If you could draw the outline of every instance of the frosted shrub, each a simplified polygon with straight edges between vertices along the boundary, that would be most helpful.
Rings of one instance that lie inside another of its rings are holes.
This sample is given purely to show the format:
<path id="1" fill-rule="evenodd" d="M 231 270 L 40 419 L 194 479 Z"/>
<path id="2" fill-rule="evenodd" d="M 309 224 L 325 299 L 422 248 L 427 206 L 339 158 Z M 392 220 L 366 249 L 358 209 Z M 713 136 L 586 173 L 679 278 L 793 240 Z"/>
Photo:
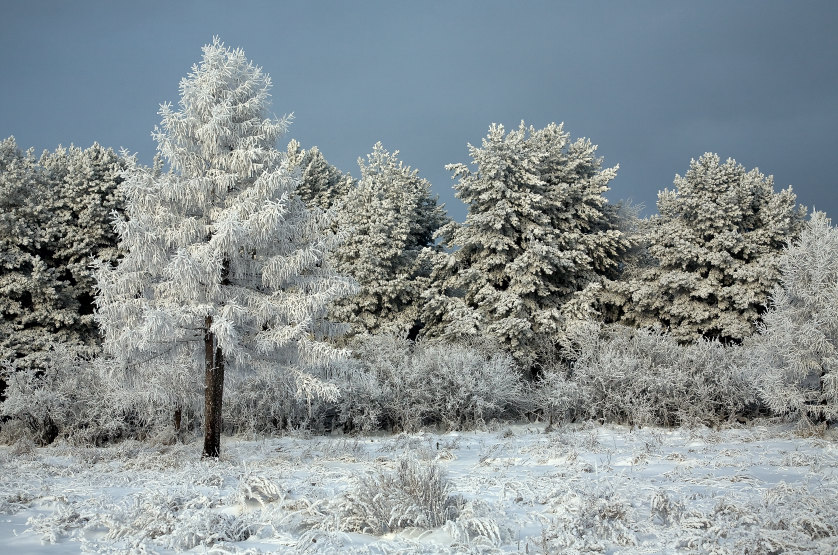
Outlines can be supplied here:
<path id="1" fill-rule="evenodd" d="M 505 416 L 520 403 L 523 390 L 523 382 L 511 356 L 484 345 L 474 345 L 427 344 L 419 343 L 415 350 L 410 370 L 419 387 L 416 392 L 419 408 L 425 407 L 425 417 L 448 428 L 467 429 L 481 426 L 488 420 Z"/>
<path id="2" fill-rule="evenodd" d="M 0 416 L 18 424 L 4 425 L 5 441 L 14 441 L 11 432 L 30 437 L 42 445 L 50 443 L 56 438 L 74 436 L 97 440 L 105 437 L 123 434 L 127 427 L 127 423 L 122 412 L 111 403 L 105 403 L 109 396 L 110 383 L 97 379 L 93 365 L 82 359 L 68 347 L 60 345 L 52 345 L 41 361 L 47 365 L 45 369 L 18 368 L 13 364 L 7 364 L 3 371 L 7 382 L 6 399 L 0 406 Z"/>
<path id="3" fill-rule="evenodd" d="M 550 376 L 543 384 L 546 390 L 541 397 L 548 399 L 569 395 L 570 399 L 550 401 L 578 418 L 628 423 L 635 425 L 649 424 L 671 426 L 683 424 L 714 423 L 741 413 L 755 403 L 756 392 L 743 369 L 742 347 L 721 345 L 718 341 L 702 341 L 682 346 L 674 337 L 648 330 L 636 330 L 619 325 L 602 327 L 594 324 L 579 329 L 574 338 L 575 346 L 570 377 Z"/>
<path id="4" fill-rule="evenodd" d="M 125 437 L 145 437 L 153 430 L 172 426 L 175 413 L 179 408 L 182 421 L 186 422 L 200 411 L 200 393 L 197 383 L 191 383 L 177 365 L 164 366 L 153 362 L 126 368 L 106 358 L 89 361 L 78 355 L 70 346 L 55 344 L 46 354 L 47 368 L 40 370 L 7 365 L 5 371 L 8 383 L 7 398 L 0 406 L 0 415 L 20 424 L 4 427 L 5 441 L 14 441 L 6 429 L 19 430 L 22 423 L 26 433 L 43 445 L 59 437 L 82 443 L 100 444 L 104 441 Z"/>
<path id="5" fill-rule="evenodd" d="M 437 425 L 450 429 L 467 429 L 477 427 L 494 418 L 502 418 L 517 409 L 523 395 L 523 382 L 512 357 L 486 344 L 457 344 L 422 342 L 415 343 L 390 336 L 368 336 L 356 346 L 357 363 L 360 367 L 353 383 L 346 383 L 342 391 L 342 401 L 338 405 L 341 421 L 362 421 L 369 425 L 373 416 L 379 416 L 384 428 L 411 431 L 426 425 Z"/>
<path id="6" fill-rule="evenodd" d="M 358 401 L 365 400 L 376 404 L 381 415 L 380 425 L 387 429 L 415 429 L 421 427 L 423 417 L 420 411 L 415 410 L 417 396 L 421 398 L 423 394 L 414 376 L 410 371 L 413 345 L 412 341 L 387 334 L 357 337 L 353 345 L 356 362 L 367 376 L 366 380 L 360 381 L 343 392 L 343 397 L 349 400 Z M 349 413 L 354 407 L 348 402 L 341 405 L 341 418 L 346 420 Z"/>
<path id="7" fill-rule="evenodd" d="M 228 385 L 226 394 L 227 400 L 223 408 L 224 425 L 227 432 L 251 435 L 276 433 L 278 431 L 299 426 L 304 416 L 302 407 L 295 397 L 293 380 L 287 375 L 278 374 L 272 370 L 256 369 L 247 376 L 232 379 Z"/>
<path id="8" fill-rule="evenodd" d="M 441 526 L 447 521 L 455 519 L 462 505 L 461 499 L 451 495 L 449 484 L 442 471 L 435 463 L 425 463 L 412 459 L 401 459 L 394 472 L 380 473 L 372 477 L 361 477 L 341 500 L 342 526 L 348 530 L 380 535 L 410 527 L 429 529 Z"/>
<path id="9" fill-rule="evenodd" d="M 355 338 L 353 345 L 354 358 L 308 367 L 300 375 L 311 376 L 317 386 L 329 390 L 322 394 L 306 396 L 293 376 L 281 377 L 269 369 L 255 369 L 245 376 L 234 378 L 228 383 L 225 395 L 229 398 L 224 409 L 224 425 L 227 433 L 268 434 L 290 429 L 306 429 L 316 432 L 329 432 L 339 427 L 348 432 L 368 432 L 381 429 L 411 431 L 427 426 L 439 426 L 446 429 L 472 429 L 514 413 L 520 408 L 524 394 L 523 381 L 512 358 L 499 350 L 483 343 L 461 344 L 414 342 L 391 335 L 366 335 Z"/>
<path id="10" fill-rule="evenodd" d="M 382 387 L 376 373 L 370 372 L 356 360 L 348 360 L 321 368 L 317 374 L 335 384 L 340 392 L 338 399 L 333 403 L 321 403 L 314 417 L 313 423 L 320 423 L 324 430 L 331 430 L 340 425 L 344 431 L 367 432 L 380 430 L 383 422 Z"/>

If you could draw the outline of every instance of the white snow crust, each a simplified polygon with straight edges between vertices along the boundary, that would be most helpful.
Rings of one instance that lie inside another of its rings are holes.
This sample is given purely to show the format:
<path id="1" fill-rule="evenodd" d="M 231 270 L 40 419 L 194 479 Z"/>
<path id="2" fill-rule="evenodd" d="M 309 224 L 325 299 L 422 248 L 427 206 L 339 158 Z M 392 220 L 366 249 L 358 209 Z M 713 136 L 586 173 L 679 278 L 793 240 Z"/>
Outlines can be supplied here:
<path id="1" fill-rule="evenodd" d="M 759 422 L 733 429 L 631 429 L 621 426 L 569 425 L 547 432 L 542 424 L 498 425 L 493 431 L 361 436 L 309 436 L 303 434 L 267 439 L 224 438 L 221 460 L 201 460 L 198 439 L 185 444 L 163 445 L 130 441 L 99 448 L 59 444 L 39 449 L 24 443 L 0 447 L 0 553 L 391 553 L 487 553 L 510 552 L 539 553 L 826 553 L 838 551 L 838 448 L 834 432 L 807 436 L 787 425 Z M 398 467 L 405 458 L 418 468 L 436 466 L 446 475 L 448 491 L 458 510 L 444 525 L 428 530 L 411 526 L 378 536 L 352 530 L 348 515 L 359 508 L 350 501 L 368 495 L 369 506 L 381 502 L 389 493 L 361 488 Z"/>

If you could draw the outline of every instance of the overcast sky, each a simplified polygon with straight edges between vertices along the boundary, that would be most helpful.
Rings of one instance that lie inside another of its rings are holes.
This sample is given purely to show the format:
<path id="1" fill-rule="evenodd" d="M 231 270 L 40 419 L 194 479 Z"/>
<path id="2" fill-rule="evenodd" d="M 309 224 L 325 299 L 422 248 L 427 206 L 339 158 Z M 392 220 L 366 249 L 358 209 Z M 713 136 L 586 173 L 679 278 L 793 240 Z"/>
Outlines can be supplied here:
<path id="1" fill-rule="evenodd" d="M 835 173 L 838 156 L 838 1 L 526 1 L 223 1 L 167 1 L 163 2 L 3 0 L 0 29 L 0 136 L 15 135 L 19 146 L 54 149 L 58 144 L 88 146 L 94 142 L 139 153 L 140 160 L 150 164 L 156 146 L 149 135 L 159 120 L 159 103 L 178 100 L 178 82 L 201 57 L 201 46 L 217 35 L 229 46 L 240 47 L 273 78 L 273 107 L 277 115 L 293 112 L 296 118 L 287 139 L 296 138 L 306 148 L 316 144 L 332 164 L 358 177 L 357 158 L 366 155 L 379 140 L 430 181 L 454 218 L 463 221 L 466 209 L 455 199 L 446 163 L 468 162 L 467 143 L 479 145 L 493 121 L 514 128 L 523 120 L 537 127 L 563 121 L 572 138 L 589 137 L 608 166 L 621 165 L 608 196 L 611 200 L 632 199 L 654 214 L 657 191 L 672 186 L 673 177 L 686 172 L 690 160 L 709 150 L 775 177 L 775 189 L 792 185 L 800 202 L 838 217 Z"/>

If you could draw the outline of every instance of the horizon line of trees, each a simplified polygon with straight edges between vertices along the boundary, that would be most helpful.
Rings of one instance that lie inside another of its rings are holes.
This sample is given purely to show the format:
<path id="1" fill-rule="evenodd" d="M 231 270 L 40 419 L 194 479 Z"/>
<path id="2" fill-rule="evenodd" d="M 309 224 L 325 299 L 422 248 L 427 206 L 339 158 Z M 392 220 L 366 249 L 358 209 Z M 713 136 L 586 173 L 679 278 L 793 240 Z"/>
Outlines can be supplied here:
<path id="1" fill-rule="evenodd" d="M 780 291 L 797 276 L 782 256 L 789 248 L 807 249 L 806 213 L 790 188 L 775 192 L 772 178 L 711 153 L 692 160 L 686 173 L 658 195 L 658 214 L 642 219 L 629 204 L 610 204 L 604 196 L 619 167 L 605 167 L 589 139 L 572 139 L 560 124 L 512 129 L 493 124 L 479 146 L 468 145 L 470 162 L 446 166 L 456 178 L 455 193 L 469 208 L 464 223 L 453 222 L 431 192 L 431 184 L 379 142 L 359 165 L 358 180 L 330 165 L 316 146 L 305 150 L 293 139 L 283 151 L 275 146 L 290 122 L 269 118 L 270 79 L 238 49 L 232 51 L 216 39 L 182 83 L 179 105 L 161 105 L 157 159 L 151 169 L 97 144 L 85 150 L 73 146 L 40 155 L 21 151 L 12 137 L 0 143 L 0 237 L 4 256 L 0 272 L 0 359 L 8 362 L 5 379 L 23 368 L 48 373 L 58 343 L 87 360 L 106 358 L 127 372 L 146 364 L 205 370 L 205 456 L 219 456 L 225 367 L 237 374 L 274 367 L 293 377 L 299 394 L 310 399 L 339 395 L 335 387 L 302 368 L 345 358 L 351 339 L 383 335 L 452 343 L 488 341 L 510 356 L 525 377 L 540 379 L 557 356 L 568 369 L 578 354 L 578 329 L 591 321 L 662 331 L 684 346 L 705 339 L 740 346 L 760 328 L 770 334 L 778 313 L 795 314 L 800 304 Z M 817 377 L 821 396 L 835 389 L 831 355 L 821 354 L 819 361 L 800 363 Z M 833 230 L 825 216 L 813 212 L 810 227 Z"/>
<path id="2" fill-rule="evenodd" d="M 453 340 L 490 336 L 526 365 L 537 366 L 536 351 L 552 338 L 561 343 L 566 326 L 588 317 L 666 331 L 685 343 L 701 338 L 737 344 L 754 333 L 770 303 L 769 293 L 781 280 L 776 256 L 797 239 L 806 222 L 806 208 L 798 205 L 791 187 L 775 193 L 772 178 L 711 153 L 692 160 L 685 176 L 676 175 L 673 189 L 659 191 L 658 213 L 641 219 L 633 205 L 609 203 L 604 196 L 619 167 L 604 168 L 588 138 L 571 142 L 562 125 L 552 124 L 540 130 L 522 125 L 507 133 L 502 125 L 492 124 L 481 149 L 468 145 L 473 163 L 446 166 L 460 181 L 453 187 L 469 209 L 464 223 L 452 221 L 431 191 L 431 184 L 378 142 L 365 160 L 359 158 L 360 180 L 332 166 L 316 146 L 306 149 L 292 139 L 285 153 L 290 170 L 299 176 L 294 192 L 310 210 L 331 214 L 330 230 L 340 235 L 339 246 L 328 256 L 338 272 L 359 282 L 360 291 L 332 306 L 331 317 L 349 325 L 349 335 L 382 333 Z M 115 222 L 126 215 L 124 180 L 129 170 L 161 173 L 161 162 L 145 169 L 132 157 L 96 143 L 88 149 L 59 147 L 36 158 L 32 149 L 22 151 L 11 136 L 0 143 L 3 253 L 0 358 L 35 367 L 51 342 L 75 344 L 94 357 L 102 341 L 95 321 L 96 287 L 91 265 L 95 258 L 114 263 L 127 254 L 119 249 Z"/>

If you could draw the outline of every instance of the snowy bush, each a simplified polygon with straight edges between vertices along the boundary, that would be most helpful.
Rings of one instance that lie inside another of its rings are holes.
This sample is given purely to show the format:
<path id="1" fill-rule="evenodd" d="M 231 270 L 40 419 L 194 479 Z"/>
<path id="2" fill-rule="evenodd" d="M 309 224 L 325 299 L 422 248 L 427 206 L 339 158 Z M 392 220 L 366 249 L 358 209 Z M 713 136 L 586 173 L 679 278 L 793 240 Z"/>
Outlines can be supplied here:
<path id="1" fill-rule="evenodd" d="M 290 428 L 300 427 L 303 416 L 302 409 L 294 394 L 294 383 L 290 375 L 278 375 L 274 370 L 257 368 L 247 376 L 230 379 L 226 394 L 227 400 L 223 408 L 225 430 L 229 433 L 242 433 L 248 435 L 269 434 Z"/>
<path id="2" fill-rule="evenodd" d="M 777 414 L 817 421 L 838 419 L 838 311 L 838 231 L 823 212 L 814 212 L 799 239 L 789 246 L 780 258 L 781 284 L 772 292 L 772 306 L 763 317 L 763 322 L 752 342 L 752 367 L 761 397 L 772 411 Z"/>
<path id="3" fill-rule="evenodd" d="M 3 427 L 3 440 L 10 443 L 23 434 L 44 445 L 59 437 L 81 444 L 100 444 L 105 441 L 128 437 L 148 438 L 152 432 L 175 427 L 176 412 L 185 428 L 201 411 L 200 383 L 179 365 L 149 361 L 131 368 L 126 368 L 104 357 L 89 362 L 70 346 L 55 344 L 44 355 L 45 369 L 18 368 L 8 363 L 4 370 L 8 386 L 6 393 L 7 399 L 0 404 L 0 415 L 9 420 Z"/>
<path id="4" fill-rule="evenodd" d="M 493 418 L 503 418 L 517 409 L 523 394 L 523 381 L 514 361 L 510 356 L 485 343 L 457 344 L 422 342 L 415 343 L 390 336 L 367 336 L 356 348 L 357 358 L 356 362 L 365 373 L 365 378 L 348 385 L 343 394 L 346 401 L 339 405 L 342 420 L 348 420 L 346 410 L 365 415 L 380 414 L 384 428 L 411 431 L 430 424 L 449 429 L 467 429 L 481 426 Z"/>
<path id="5" fill-rule="evenodd" d="M 341 521 L 344 529 L 379 535 L 410 527 L 429 529 L 441 526 L 447 521 L 455 519 L 463 503 L 460 498 L 451 495 L 449 484 L 442 471 L 435 463 L 420 462 L 415 459 L 401 459 L 394 472 L 381 472 L 371 477 L 361 477 L 353 487 L 346 493 L 341 501 Z"/>
<path id="6" fill-rule="evenodd" d="M 411 367 L 411 371 L 420 388 L 415 392 L 426 409 L 426 418 L 447 428 L 469 429 L 481 426 L 491 419 L 508 415 L 520 401 L 523 389 L 522 379 L 511 356 L 500 351 L 493 351 L 485 346 L 475 345 L 450 345 L 442 343 L 419 343 L 415 349 Z"/>
<path id="7" fill-rule="evenodd" d="M 683 424 L 714 423 L 740 414 L 755 404 L 756 392 L 745 371 L 742 348 L 737 346 L 724 346 L 718 342 L 702 340 L 693 344 L 681 345 L 674 337 L 648 330 L 636 330 L 618 325 L 602 327 L 593 323 L 588 326 L 581 326 L 574 335 L 573 363 L 570 372 L 554 369 L 548 372 L 542 382 L 541 400 L 545 409 L 558 409 L 559 414 L 578 419 L 594 419 L 638 425 L 652 424 L 670 426 Z"/>
<path id="8" fill-rule="evenodd" d="M 126 421 L 112 403 L 106 404 L 108 384 L 96 379 L 90 363 L 84 360 L 69 346 L 53 344 L 41 358 L 47 368 L 41 370 L 25 367 L 20 368 L 14 363 L 6 364 L 3 370 L 4 378 L 7 383 L 6 398 L 0 405 L 0 415 L 14 424 L 5 423 L 3 439 L 8 442 L 17 440 L 19 434 L 33 439 L 40 445 L 48 444 L 59 437 L 82 436 L 95 440 L 105 437 L 119 435 L 125 430 Z"/>

